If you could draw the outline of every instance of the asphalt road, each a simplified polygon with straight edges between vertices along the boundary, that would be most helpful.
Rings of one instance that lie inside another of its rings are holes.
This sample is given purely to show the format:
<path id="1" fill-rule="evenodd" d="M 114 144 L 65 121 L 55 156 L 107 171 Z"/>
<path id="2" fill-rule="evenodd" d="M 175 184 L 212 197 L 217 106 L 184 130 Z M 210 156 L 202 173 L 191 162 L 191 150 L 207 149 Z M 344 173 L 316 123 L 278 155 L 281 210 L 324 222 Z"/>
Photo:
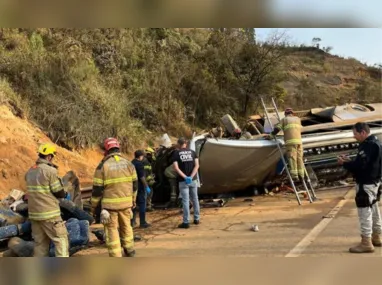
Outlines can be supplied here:
<path id="1" fill-rule="evenodd" d="M 260 196 L 252 197 L 253 202 L 244 202 L 244 198 L 238 198 L 227 203 L 225 207 L 215 208 L 201 208 L 201 223 L 197 226 L 192 224 L 189 229 L 178 229 L 177 225 L 181 222 L 181 214 L 179 209 L 167 210 L 158 210 L 148 215 L 148 221 L 153 224 L 152 228 L 143 230 L 137 228 L 135 232 L 143 235 L 143 240 L 136 243 L 136 257 L 261 257 L 266 256 L 283 257 L 332 256 L 355 255 L 348 252 L 349 247 L 359 242 L 358 222 L 353 198 L 354 194 L 354 188 L 344 188 L 335 190 L 317 191 L 317 196 L 321 199 L 311 203 L 305 199 L 300 207 L 293 195 Z M 79 252 L 74 256 L 92 255 L 107 256 L 107 251 L 105 245 L 100 245 L 98 241 L 92 237 L 93 248 Z M 366 256 L 378 256 L 382 255 L 382 250 L 378 247 L 373 254 L 360 254 Z M 251 230 L 253 224 L 258 225 L 260 231 L 256 232 Z"/>

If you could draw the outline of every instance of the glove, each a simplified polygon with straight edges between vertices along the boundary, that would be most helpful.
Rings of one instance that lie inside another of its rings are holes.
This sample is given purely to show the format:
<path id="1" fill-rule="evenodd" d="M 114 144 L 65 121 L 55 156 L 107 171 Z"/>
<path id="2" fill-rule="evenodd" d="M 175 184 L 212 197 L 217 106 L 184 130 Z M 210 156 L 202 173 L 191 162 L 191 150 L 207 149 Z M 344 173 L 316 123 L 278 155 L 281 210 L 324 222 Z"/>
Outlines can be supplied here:
<path id="1" fill-rule="evenodd" d="M 107 210 L 103 209 L 101 212 L 100 219 L 101 223 L 105 225 L 109 223 L 110 223 L 111 219 L 110 221 L 110 214 Z"/>
<path id="2" fill-rule="evenodd" d="M 187 185 L 190 185 L 192 182 L 192 178 L 188 176 L 188 177 L 185 178 L 185 181 Z"/>
<path id="3" fill-rule="evenodd" d="M 152 189 L 148 186 L 147 185 L 146 190 L 147 194 L 150 194 L 151 190 Z"/>
<path id="4" fill-rule="evenodd" d="M 71 200 L 71 196 L 70 193 L 66 192 L 66 194 L 65 199 L 70 201 Z"/>

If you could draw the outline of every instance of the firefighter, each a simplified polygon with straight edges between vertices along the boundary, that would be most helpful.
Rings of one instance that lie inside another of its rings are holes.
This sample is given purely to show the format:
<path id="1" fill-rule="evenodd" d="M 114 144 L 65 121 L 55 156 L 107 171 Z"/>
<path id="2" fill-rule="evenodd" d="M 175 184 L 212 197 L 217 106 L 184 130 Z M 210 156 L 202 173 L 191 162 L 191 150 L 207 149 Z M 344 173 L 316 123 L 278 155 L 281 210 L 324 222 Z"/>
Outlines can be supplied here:
<path id="1" fill-rule="evenodd" d="M 267 139 L 274 138 L 281 129 L 284 133 L 284 138 L 288 161 L 291 176 L 294 181 L 298 183 L 299 178 L 304 179 L 305 175 L 303 157 L 303 148 L 302 144 L 301 133 L 302 127 L 300 118 L 294 115 L 292 108 L 286 108 L 284 113 L 285 117 L 277 124 L 272 132 L 266 137 Z"/>
<path id="2" fill-rule="evenodd" d="M 349 249 L 350 253 L 359 253 L 374 252 L 374 246 L 382 247 L 381 237 L 382 229 L 382 221 L 379 207 L 379 203 L 381 192 L 382 152 L 382 145 L 376 136 L 370 134 L 370 127 L 365 123 L 358 122 L 353 127 L 354 138 L 360 143 L 357 156 L 353 161 L 349 158 L 345 156 L 338 156 L 338 164 L 342 165 L 347 170 L 352 173 L 356 181 L 356 192 L 355 201 L 357 208 L 361 234 L 361 243 Z"/>
<path id="3" fill-rule="evenodd" d="M 152 204 L 153 190 L 153 186 L 155 182 L 155 178 L 153 170 L 155 158 L 155 152 L 152 148 L 148 147 L 145 151 L 146 156 L 144 157 L 142 161 L 144 168 L 146 176 L 146 179 L 147 183 L 151 190 L 147 197 L 146 211 L 153 211 Z"/>
<path id="4" fill-rule="evenodd" d="M 67 194 L 64 190 L 62 182 L 57 174 L 57 166 L 51 162 L 56 155 L 56 149 L 54 145 L 48 144 L 42 144 L 38 150 L 38 158 L 34 166 L 31 167 L 25 176 L 27 188 L 28 204 L 28 214 L 31 221 L 33 238 L 35 242 L 34 253 L 34 257 L 45 257 L 49 256 L 50 241 L 52 241 L 55 247 L 55 257 L 69 257 L 69 250 L 68 233 L 64 222 L 61 217 L 61 213 L 58 199 L 66 198 Z"/>
<path id="5" fill-rule="evenodd" d="M 133 230 L 131 226 L 132 210 L 135 206 L 138 187 L 136 171 L 134 165 L 129 161 L 121 156 L 120 149 L 120 145 L 117 139 L 113 138 L 109 138 L 104 141 L 105 155 L 95 171 L 91 201 L 92 213 L 94 214 L 99 203 L 101 203 L 101 221 L 105 229 L 106 243 L 110 257 L 122 257 L 121 242 L 124 253 L 128 257 L 132 257 L 135 255 Z"/>

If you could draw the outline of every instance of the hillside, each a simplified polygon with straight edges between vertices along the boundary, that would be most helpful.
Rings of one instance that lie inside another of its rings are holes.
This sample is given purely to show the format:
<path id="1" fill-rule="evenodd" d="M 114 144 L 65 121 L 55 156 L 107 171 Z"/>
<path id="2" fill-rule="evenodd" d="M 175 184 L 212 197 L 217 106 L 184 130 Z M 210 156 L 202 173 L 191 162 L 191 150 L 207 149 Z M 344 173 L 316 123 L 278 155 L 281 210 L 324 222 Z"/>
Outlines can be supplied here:
<path id="1" fill-rule="evenodd" d="M 240 122 L 249 115 L 261 111 L 259 95 L 264 94 L 275 97 L 280 108 L 288 106 L 298 109 L 302 109 L 350 102 L 381 102 L 381 69 L 365 65 L 354 59 L 346 59 L 332 55 L 314 47 L 290 46 L 279 38 L 262 44 L 251 41 L 246 32 L 199 29 L 96 29 L 92 30 L 52 29 L 0 29 L 0 196 L 5 194 L 12 188 L 24 188 L 23 176 L 36 158 L 36 150 L 40 142 L 53 141 L 57 143 L 59 151 L 57 162 L 60 167 L 60 176 L 70 169 L 76 171 L 82 183 L 90 183 L 94 169 L 102 156 L 99 146 L 106 137 L 117 136 L 122 143 L 123 151 L 130 155 L 137 148 L 156 145 L 155 138 L 166 132 L 174 137 L 183 136 L 190 137 L 194 130 L 206 129 L 219 122 L 219 118 L 228 112 Z"/>
<path id="2" fill-rule="evenodd" d="M 382 102 L 381 69 L 365 65 L 353 58 L 347 59 L 332 55 L 319 49 L 306 47 L 304 48 L 293 48 L 288 55 L 283 67 L 287 74 L 286 78 L 282 83 L 288 94 L 285 99 L 285 102 L 299 108 L 309 108 L 321 106 L 328 106 L 338 104 L 343 104 L 349 102 Z"/>
<path id="3" fill-rule="evenodd" d="M 9 192 L 13 188 L 25 190 L 24 176 L 27 170 L 33 165 L 37 158 L 37 148 L 40 143 L 48 142 L 53 143 L 41 130 L 29 122 L 20 118 L 16 117 L 6 105 L 0 105 L 0 199 L 5 197 Z M 79 152 L 72 152 L 58 146 L 57 148 L 58 154 L 54 161 L 59 167 L 58 172 L 61 177 L 69 170 L 74 170 L 80 180 L 82 185 L 92 183 L 92 178 L 95 168 L 102 157 L 102 152 L 94 150 L 86 150 Z"/>

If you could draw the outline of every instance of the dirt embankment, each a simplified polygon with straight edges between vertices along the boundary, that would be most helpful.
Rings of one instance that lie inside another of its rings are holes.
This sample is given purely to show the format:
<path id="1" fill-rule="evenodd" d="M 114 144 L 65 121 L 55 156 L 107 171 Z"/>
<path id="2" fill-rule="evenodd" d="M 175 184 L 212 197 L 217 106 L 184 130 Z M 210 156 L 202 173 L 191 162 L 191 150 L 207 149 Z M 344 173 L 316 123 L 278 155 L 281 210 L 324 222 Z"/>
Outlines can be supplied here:
<path id="1" fill-rule="evenodd" d="M 20 118 L 15 116 L 6 105 L 0 105 L 0 199 L 5 197 L 13 188 L 25 190 L 24 176 L 26 172 L 34 163 L 37 157 L 37 149 L 40 143 L 48 142 L 53 143 L 41 130 L 26 120 Z M 61 177 L 69 170 L 74 170 L 78 176 L 81 182 L 81 186 L 91 183 L 94 170 L 102 156 L 101 150 L 87 150 L 80 152 L 72 152 L 57 146 L 58 154 L 54 162 L 59 166 L 58 172 Z"/>

